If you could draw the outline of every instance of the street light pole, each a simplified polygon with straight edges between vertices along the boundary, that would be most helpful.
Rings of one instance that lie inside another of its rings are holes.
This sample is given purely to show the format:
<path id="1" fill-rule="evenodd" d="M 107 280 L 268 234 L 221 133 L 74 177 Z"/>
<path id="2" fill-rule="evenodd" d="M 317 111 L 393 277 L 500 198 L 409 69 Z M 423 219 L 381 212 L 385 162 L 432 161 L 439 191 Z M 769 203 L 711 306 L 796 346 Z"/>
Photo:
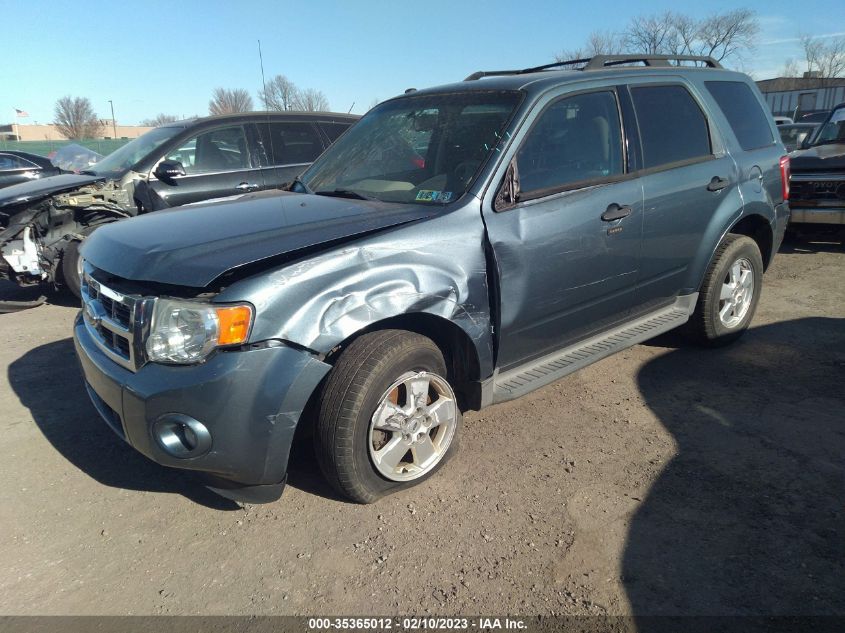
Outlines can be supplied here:
<path id="1" fill-rule="evenodd" d="M 114 101 L 110 100 L 109 101 L 111 107 L 111 111 L 113 127 L 113 137 L 116 141 L 117 137 L 116 128 L 116 123 L 114 113 L 113 102 Z"/>

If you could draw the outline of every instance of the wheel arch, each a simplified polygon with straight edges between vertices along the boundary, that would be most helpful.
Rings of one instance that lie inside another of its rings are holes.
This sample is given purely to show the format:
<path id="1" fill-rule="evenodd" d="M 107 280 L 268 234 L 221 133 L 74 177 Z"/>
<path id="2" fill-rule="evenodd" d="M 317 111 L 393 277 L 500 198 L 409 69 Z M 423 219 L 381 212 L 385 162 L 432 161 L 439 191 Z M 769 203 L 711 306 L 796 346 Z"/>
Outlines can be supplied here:
<path id="1" fill-rule="evenodd" d="M 730 220 L 720 226 L 716 224 L 708 229 L 699 251 L 693 260 L 686 287 L 682 290 L 682 294 L 687 293 L 698 292 L 711 265 L 716 252 L 726 235 L 731 234 L 744 235 L 754 240 L 760 250 L 765 271 L 773 257 L 774 235 L 772 224 L 773 220 L 767 218 L 763 209 L 750 209 L 746 206 L 743 213 L 736 214 Z"/>
<path id="2" fill-rule="evenodd" d="M 393 316 L 372 323 L 350 335 L 335 347 L 326 355 L 325 362 L 332 365 L 344 350 L 356 339 L 365 334 L 382 330 L 393 329 L 403 330 L 416 333 L 431 339 L 443 354 L 453 385 L 463 408 L 475 408 L 473 387 L 481 378 L 481 359 L 476 345 L 466 331 L 454 322 L 439 316 L 423 312 L 412 312 Z"/>
<path id="3" fill-rule="evenodd" d="M 754 240 L 760 250 L 763 262 L 764 272 L 768 268 L 773 256 L 774 233 L 770 221 L 760 214 L 755 213 L 741 217 L 726 233 L 744 235 Z"/>

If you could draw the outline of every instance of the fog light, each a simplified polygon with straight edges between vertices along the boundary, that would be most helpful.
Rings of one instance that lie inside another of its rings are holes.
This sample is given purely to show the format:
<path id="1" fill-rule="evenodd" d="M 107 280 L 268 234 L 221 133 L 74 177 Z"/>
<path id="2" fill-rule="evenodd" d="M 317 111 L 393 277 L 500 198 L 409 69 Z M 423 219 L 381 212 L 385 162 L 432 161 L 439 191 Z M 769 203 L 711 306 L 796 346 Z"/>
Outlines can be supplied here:
<path id="1" fill-rule="evenodd" d="M 166 414 L 157 420 L 152 429 L 153 435 L 159 445 L 167 454 L 181 459 L 197 457 L 206 453 L 211 448 L 212 440 L 210 432 L 204 424 L 188 416 L 181 414 Z"/>

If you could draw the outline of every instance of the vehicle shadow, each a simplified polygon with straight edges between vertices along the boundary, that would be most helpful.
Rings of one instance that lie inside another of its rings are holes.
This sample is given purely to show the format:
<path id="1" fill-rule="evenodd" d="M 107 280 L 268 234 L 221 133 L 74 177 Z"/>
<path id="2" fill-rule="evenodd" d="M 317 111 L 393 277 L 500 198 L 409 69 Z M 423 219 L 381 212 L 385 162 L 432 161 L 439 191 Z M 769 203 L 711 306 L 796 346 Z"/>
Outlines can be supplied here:
<path id="1" fill-rule="evenodd" d="M 68 338 L 32 349 L 8 367 L 8 381 L 24 406 L 30 410 L 33 419 L 49 442 L 71 463 L 103 485 L 123 489 L 180 494 L 200 505 L 219 510 L 237 510 L 240 506 L 211 492 L 187 473 L 161 466 L 149 460 L 119 439 L 100 418 L 90 401 L 84 388 L 72 341 Z"/>
<path id="2" fill-rule="evenodd" d="M 314 438 L 315 420 L 318 412 L 320 396 L 323 382 L 314 392 L 305 407 L 298 423 L 291 449 L 288 467 L 288 485 L 307 493 L 340 502 L 349 503 L 348 499 L 342 498 L 327 482 L 320 469 L 314 449 Z"/>
<path id="3" fill-rule="evenodd" d="M 0 308 L 7 302 L 32 303 L 44 303 L 66 307 L 79 307 L 80 300 L 65 289 L 56 290 L 44 284 L 25 287 L 19 287 L 14 283 L 7 280 L 0 280 Z M 7 311 L 18 311 L 13 307 L 9 306 Z M 28 309 L 25 305 L 19 309 Z M 0 309 L 0 314 L 6 310 Z"/>
<path id="4" fill-rule="evenodd" d="M 677 443 L 677 454 L 668 462 L 633 517 L 623 557 L 623 580 L 633 613 L 640 617 L 655 615 L 845 615 L 845 379 L 845 319 L 807 318 L 753 328 L 733 346 L 714 350 L 676 348 L 646 364 L 637 375 L 641 395 Z"/>
<path id="5" fill-rule="evenodd" d="M 845 241 L 845 228 L 830 226 L 818 226 L 809 225 L 798 228 L 789 228 L 778 252 L 790 254 L 842 252 Z"/>

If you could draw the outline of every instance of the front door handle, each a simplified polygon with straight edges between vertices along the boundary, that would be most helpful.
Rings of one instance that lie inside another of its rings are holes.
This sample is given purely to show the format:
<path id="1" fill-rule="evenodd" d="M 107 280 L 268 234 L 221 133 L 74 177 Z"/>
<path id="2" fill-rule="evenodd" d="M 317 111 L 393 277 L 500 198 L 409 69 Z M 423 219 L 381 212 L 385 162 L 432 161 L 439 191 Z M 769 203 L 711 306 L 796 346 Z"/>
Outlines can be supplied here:
<path id="1" fill-rule="evenodd" d="M 728 179 L 716 176 L 714 176 L 711 180 L 707 186 L 707 190 L 713 192 L 719 191 L 725 188 L 730 184 Z"/>
<path id="2" fill-rule="evenodd" d="M 259 189 L 259 185 L 252 183 L 242 182 L 235 187 L 235 188 L 242 191 L 253 191 Z"/>
<path id="3" fill-rule="evenodd" d="M 626 217 L 632 213 L 631 207 L 627 205 L 620 205 L 612 202 L 601 216 L 601 220 L 608 222 L 618 220 Z"/>

